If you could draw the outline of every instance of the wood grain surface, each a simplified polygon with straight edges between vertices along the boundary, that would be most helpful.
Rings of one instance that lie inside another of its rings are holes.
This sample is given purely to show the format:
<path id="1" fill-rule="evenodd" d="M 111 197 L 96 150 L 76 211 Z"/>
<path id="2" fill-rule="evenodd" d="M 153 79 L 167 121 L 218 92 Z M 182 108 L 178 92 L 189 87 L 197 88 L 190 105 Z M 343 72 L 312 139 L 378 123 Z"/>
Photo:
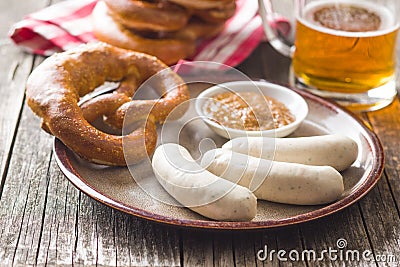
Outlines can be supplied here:
<path id="1" fill-rule="evenodd" d="M 0 266 L 201 266 L 400 266 L 400 160 L 399 156 L 400 146 L 400 106 L 398 98 L 389 108 L 359 116 L 379 135 L 385 151 L 386 161 L 384 174 L 374 189 L 359 202 L 335 214 L 306 223 L 277 229 L 250 231 L 213 231 L 186 229 L 145 221 L 110 208 L 90 198 L 75 188 L 63 175 L 56 164 L 52 150 L 52 138 L 39 128 L 40 122 L 26 105 L 24 97 L 25 83 L 29 73 L 44 59 L 21 51 L 6 37 L 9 27 L 28 13 L 42 8 L 54 2 L 33 0 L 17 1 L 1 0 L 0 5 L 0 56 L 0 171 L 1 175 L 0 192 Z M 321 260 L 279 261 L 275 255 L 272 260 L 260 261 L 256 254 L 266 247 L 270 250 L 300 251 L 309 250 L 321 251 L 330 248 L 336 249 L 338 239 L 345 239 L 347 243 L 346 249 L 362 251 L 370 250 L 372 254 L 371 260 L 349 261 L 336 260 L 325 257 Z M 286 82 L 290 60 L 279 55 L 267 44 L 263 42 L 239 68 L 248 76 L 282 82 Z M 381 262 L 382 256 L 397 257 Z"/>

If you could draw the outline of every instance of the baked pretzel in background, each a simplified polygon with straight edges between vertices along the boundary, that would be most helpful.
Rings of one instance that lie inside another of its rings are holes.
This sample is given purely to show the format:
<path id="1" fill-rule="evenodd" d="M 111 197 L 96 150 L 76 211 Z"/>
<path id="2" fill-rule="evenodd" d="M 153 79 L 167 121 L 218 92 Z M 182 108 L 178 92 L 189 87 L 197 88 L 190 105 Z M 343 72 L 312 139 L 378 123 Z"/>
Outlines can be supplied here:
<path id="1" fill-rule="evenodd" d="M 140 1 L 136 0 L 104 0 L 98 2 L 92 13 L 93 25 L 93 32 L 99 40 L 113 45 L 118 47 L 141 52 L 153 55 L 157 57 L 166 64 L 171 65 L 177 62 L 181 59 L 187 58 L 194 54 L 197 40 L 204 38 L 209 38 L 214 36 L 223 30 L 224 24 L 228 19 L 234 15 L 236 8 L 235 0 L 199 0 L 195 1 L 187 0 L 144 0 Z"/>
<path id="2" fill-rule="evenodd" d="M 59 139 L 68 147 L 83 158 L 98 164 L 123 166 L 136 163 L 146 158 L 154 152 L 157 140 L 156 123 L 164 121 L 172 110 L 189 99 L 189 92 L 183 80 L 162 62 L 154 57 L 142 53 L 120 49 L 104 43 L 99 42 L 80 46 L 62 53 L 55 54 L 48 58 L 35 69 L 28 78 L 26 89 L 27 102 L 29 106 L 42 120 L 42 128 Z M 133 111 L 129 115 L 130 123 L 140 124 L 128 134 L 123 136 L 108 134 L 94 127 L 91 122 L 102 116 L 110 117 L 110 124 L 121 128 L 128 108 Z M 161 99 L 149 100 L 132 100 L 132 96 L 140 85 L 149 78 L 161 72 L 160 78 L 154 80 L 152 86 L 158 90 L 161 95 Z M 78 107 L 78 102 L 81 97 L 93 91 L 106 81 L 120 82 L 119 88 L 112 93 L 98 96 L 84 103 L 82 107 Z M 183 114 L 185 110 L 181 108 L 181 112 L 173 115 Z M 122 108 L 121 112 L 116 111 Z"/>

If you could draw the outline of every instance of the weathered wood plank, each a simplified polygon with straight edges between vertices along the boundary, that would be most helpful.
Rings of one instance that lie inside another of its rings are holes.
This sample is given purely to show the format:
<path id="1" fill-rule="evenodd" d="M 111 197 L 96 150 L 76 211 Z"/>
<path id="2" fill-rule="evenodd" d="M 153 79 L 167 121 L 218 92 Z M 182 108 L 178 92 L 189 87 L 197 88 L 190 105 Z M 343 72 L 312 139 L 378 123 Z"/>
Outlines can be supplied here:
<path id="1" fill-rule="evenodd" d="M 278 258 L 274 257 L 269 258 L 269 252 L 272 250 L 277 250 L 277 236 L 280 231 L 278 230 L 270 229 L 268 230 L 262 230 L 239 232 L 234 234 L 234 242 L 235 262 L 236 266 L 279 266 Z"/>
<path id="2" fill-rule="evenodd" d="M 0 55 L 2 59 L 0 66 L 0 132 L 0 177 L 1 181 L 0 186 L 0 196 L 1 193 L 9 162 L 10 151 L 18 122 L 23 104 L 26 79 L 31 70 L 33 62 L 33 56 L 21 52 L 21 50 L 14 45 L 7 35 L 10 29 L 11 25 L 20 20 L 25 14 L 46 6 L 46 1 L 41 1 L 27 0 L 23 4 L 17 1 L 10 2 L 6 1 L 0 1 L 0 15 L 2 22 L 0 26 Z"/>
<path id="3" fill-rule="evenodd" d="M 371 245 L 374 255 L 373 260 L 377 262 L 379 266 L 399 266 L 400 262 L 400 220 L 398 211 L 394 203 L 385 174 L 375 187 L 368 195 L 368 196 L 361 200 L 359 204 L 362 214 L 365 226 Z"/>
<path id="4" fill-rule="evenodd" d="M 213 248 L 214 266 L 234 266 L 234 256 L 232 240 L 232 233 L 230 232 L 220 232 L 222 233 L 215 232 L 213 235 Z"/>
<path id="5" fill-rule="evenodd" d="M 206 231 L 182 230 L 181 234 L 182 244 L 182 250 L 183 266 L 204 266 L 208 267 L 210 266 L 214 266 L 213 241 L 213 237 L 212 232 Z"/>
<path id="6" fill-rule="evenodd" d="M 400 104 L 399 97 L 397 97 L 394 102 L 387 108 L 377 111 L 369 113 L 368 118 L 374 130 L 377 134 L 381 141 L 385 152 L 385 171 L 388 182 L 389 190 L 396 203 L 397 208 L 399 213 L 400 201 L 400 157 L 399 153 L 400 149 L 400 140 L 399 136 L 400 130 Z"/>
<path id="7" fill-rule="evenodd" d="M 277 252 L 275 254 L 276 260 L 278 260 L 281 266 L 307 266 L 306 262 L 301 260 L 297 261 L 290 258 L 290 251 L 296 251 L 300 252 L 304 250 L 302 239 L 304 238 L 302 236 L 298 226 L 295 226 L 290 226 L 277 232 L 276 243 L 277 248 L 276 249 Z M 283 259 L 279 259 L 278 250 L 284 250 L 285 254 L 280 256 Z"/>
<path id="8" fill-rule="evenodd" d="M 398 115 L 400 110 L 399 98 L 397 97 L 392 105 L 384 109 L 374 112 L 368 113 L 368 119 L 373 128 L 378 135 L 384 148 L 385 154 L 385 168 L 384 173 L 377 185 L 360 203 L 360 207 L 362 211 L 365 226 L 369 235 L 371 244 L 374 252 L 374 258 L 377 262 L 379 266 L 397 266 L 400 262 L 400 213 L 399 209 L 400 199 L 400 183 L 399 179 L 400 167 L 400 161 L 398 157 L 398 152 L 400 148 L 400 141 L 399 137 L 400 125 L 400 120 Z"/>
<path id="9" fill-rule="evenodd" d="M 17 2 L 6 2 L 2 1 L 0 6 L 7 5 L 1 9 L 0 14 L 2 21 L 0 28 L 0 54 L 2 58 L 0 68 L 0 93 L 1 97 L 0 106 L 1 113 L 0 118 L 0 171 L 2 179 L 2 191 L 0 209 L 1 240 L 5 240 L 0 246 L 0 263 L 6 265 L 15 264 L 23 264 L 27 262 L 35 262 L 38 241 L 40 237 L 41 208 L 43 204 L 47 181 L 45 174 L 47 170 L 49 154 L 40 152 L 47 150 L 48 137 L 38 137 L 35 133 L 38 129 L 27 113 L 20 115 L 23 103 L 26 79 L 32 69 L 33 61 L 33 56 L 25 54 L 8 39 L 7 34 L 11 25 L 22 18 L 27 12 L 31 12 L 46 5 L 45 1 L 25 1 L 23 5 Z M 15 128 L 21 125 L 15 140 L 15 146 L 13 142 Z M 14 151 L 12 156 L 8 155 L 10 150 Z"/>
<path id="10" fill-rule="evenodd" d="M 350 266 L 375 266 L 375 264 L 363 259 L 360 254 L 360 260 L 346 260 L 345 252 L 349 250 L 357 250 L 362 251 L 367 250 L 371 250 L 368 234 L 365 229 L 363 223 L 362 217 L 357 203 L 344 210 L 320 219 L 306 223 L 300 226 L 304 241 L 304 249 L 316 251 L 318 260 L 310 261 L 308 266 L 337 266 L 341 265 Z M 347 245 L 341 248 L 341 241 L 347 242 Z M 327 253 L 322 254 L 322 250 L 327 250 Z M 344 253 L 344 257 L 340 257 L 340 253 Z M 328 254 L 330 249 L 332 252 L 331 256 Z"/>
<path id="11" fill-rule="evenodd" d="M 16 129 L 19 119 L 24 97 L 25 86 L 26 78 L 29 74 L 32 67 L 33 57 L 22 53 L 18 49 L 8 42 L 0 45 L 0 54 L 3 64 L 0 64 L 0 128 L 0 179 L 4 179 L 7 166 L 8 165 L 9 155 Z M 1 186 L 4 182 L 2 180 L 0 187 L 0 193 L 1 191 Z"/>
<path id="12" fill-rule="evenodd" d="M 118 211 L 114 211 L 116 224 L 115 231 L 115 242 L 114 246 L 116 250 L 117 266 L 180 266 L 180 242 L 177 230 L 178 229 L 167 226 L 142 220 Z"/>
<path id="13" fill-rule="evenodd" d="M 44 208 L 48 181 L 47 176 L 51 154 L 51 137 L 38 128 L 39 120 L 33 116 L 32 112 L 26 107 L 24 108 L 18 130 L 8 173 L 7 173 L 0 205 L 0 212 L 1 216 L 0 220 L 1 230 L 1 240 L 8 240 L 0 245 L 0 259 L 5 263 L 23 264 L 28 263 L 33 264 L 36 260 L 36 254 L 41 235 L 41 230 L 43 211 Z"/>
<path id="14" fill-rule="evenodd" d="M 287 227 L 280 230 L 269 230 L 220 232 L 214 231 L 182 231 L 183 247 L 183 265 L 188 266 L 277 266 L 278 264 L 282 266 L 292 266 L 292 262 L 279 262 L 276 253 L 280 249 L 289 251 L 293 248 L 301 252 L 301 239 L 296 227 Z M 270 259 L 268 253 L 272 250 L 274 251 Z M 299 261 L 294 264 L 299 267 Z M 300 262 L 301 266 L 306 264 Z M 259 253 L 260 249 L 264 251 Z"/>
<path id="15" fill-rule="evenodd" d="M 30 13 L 38 10 L 48 5 L 48 0 L 25 0 L 23 1 L 0 1 L 0 15 L 1 19 L 0 30 L 0 40 L 3 41 L 10 29 L 12 25 L 20 20 L 26 15 Z"/>
<path id="16" fill-rule="evenodd" d="M 44 214 L 41 238 L 36 262 L 38 266 L 43 266 L 47 265 L 51 266 L 62 265 L 66 266 L 71 265 L 75 256 L 74 251 L 75 250 L 77 217 L 79 206 L 80 193 L 64 176 L 60 171 L 55 161 L 51 161 L 51 163 L 48 174 L 49 180 L 48 189 L 46 197 L 46 205 L 44 208 Z"/>
<path id="17" fill-rule="evenodd" d="M 233 238 L 233 249 L 235 262 L 235 266 L 252 266 L 257 265 L 257 262 L 262 265 L 261 261 L 257 260 L 257 254 L 258 250 L 264 249 L 264 244 L 262 244 L 262 235 L 263 231 L 246 231 L 244 232 L 237 232 L 232 234 Z"/>

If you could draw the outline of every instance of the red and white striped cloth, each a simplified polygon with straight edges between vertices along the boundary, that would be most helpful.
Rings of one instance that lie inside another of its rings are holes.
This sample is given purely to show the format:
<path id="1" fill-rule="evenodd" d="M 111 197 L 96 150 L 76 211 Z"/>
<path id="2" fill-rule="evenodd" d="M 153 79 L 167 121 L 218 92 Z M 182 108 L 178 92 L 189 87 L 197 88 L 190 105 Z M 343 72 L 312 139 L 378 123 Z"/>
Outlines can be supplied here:
<path id="1" fill-rule="evenodd" d="M 18 46 L 31 53 L 48 56 L 56 52 L 64 51 L 84 43 L 96 41 L 94 34 L 93 36 L 90 16 L 93 9 L 96 4 L 97 0 L 69 0 L 53 5 L 34 13 L 28 15 L 21 21 L 15 24 L 10 31 L 9 36 Z M 224 30 L 217 36 L 209 40 L 206 40 L 199 44 L 196 54 L 189 60 L 196 61 L 211 61 L 231 66 L 235 66 L 242 62 L 257 46 L 262 40 L 264 36 L 261 19 L 258 14 L 258 5 L 256 0 L 237 0 L 237 10 L 234 16 L 226 22 Z"/>

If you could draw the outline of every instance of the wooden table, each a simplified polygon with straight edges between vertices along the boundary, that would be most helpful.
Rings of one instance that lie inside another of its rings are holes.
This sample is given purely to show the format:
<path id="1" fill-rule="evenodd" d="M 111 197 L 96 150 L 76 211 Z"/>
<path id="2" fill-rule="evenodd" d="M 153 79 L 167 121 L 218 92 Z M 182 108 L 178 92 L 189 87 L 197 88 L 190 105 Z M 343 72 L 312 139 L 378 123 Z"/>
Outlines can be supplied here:
<path id="1" fill-rule="evenodd" d="M 41 0 L 9 1 L 1 0 L 0 5 L 0 53 L 1 57 L 0 72 L 0 171 L 1 175 L 0 194 L 0 266 L 56 265 L 145 266 L 243 266 L 400 266 L 400 160 L 399 156 L 400 146 L 400 106 L 398 97 L 389 108 L 359 115 L 377 134 L 384 147 L 386 158 L 384 174 L 376 186 L 360 201 L 344 210 L 323 218 L 305 223 L 277 229 L 250 231 L 222 231 L 190 230 L 149 222 L 120 212 L 95 201 L 76 189 L 63 175 L 56 164 L 52 150 L 53 138 L 39 128 L 39 120 L 26 105 L 24 95 L 25 83 L 29 73 L 44 59 L 23 52 L 9 41 L 6 34 L 10 26 L 28 13 L 44 7 L 50 2 Z M 255 254 L 267 244 L 269 250 L 301 251 L 336 248 L 336 241 L 341 238 L 346 240 L 348 249 L 363 251 L 372 250 L 374 261 L 336 261 L 325 257 L 323 261 L 282 261 L 275 255 L 272 260 L 260 261 Z M 276 53 L 265 42 L 238 68 L 250 76 L 287 82 L 289 61 Z"/>

